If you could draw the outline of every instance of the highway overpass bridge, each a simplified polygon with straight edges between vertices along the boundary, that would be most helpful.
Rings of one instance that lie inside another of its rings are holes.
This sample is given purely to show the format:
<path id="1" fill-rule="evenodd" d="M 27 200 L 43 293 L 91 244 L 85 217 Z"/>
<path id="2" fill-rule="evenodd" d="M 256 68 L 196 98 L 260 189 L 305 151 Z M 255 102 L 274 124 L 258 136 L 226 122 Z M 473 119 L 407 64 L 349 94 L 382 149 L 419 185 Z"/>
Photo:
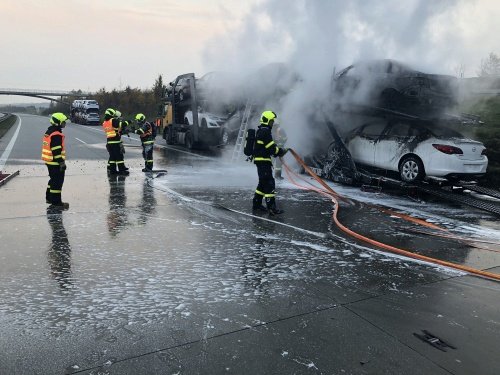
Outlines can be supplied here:
<path id="1" fill-rule="evenodd" d="M 22 89 L 0 88 L 0 95 L 11 95 L 26 96 L 31 97 L 40 98 L 61 103 L 66 104 L 71 104 L 63 100 L 64 97 L 68 97 L 81 98 L 88 97 L 92 95 L 91 93 L 83 92 L 79 92 L 56 90 L 42 90 Z"/>

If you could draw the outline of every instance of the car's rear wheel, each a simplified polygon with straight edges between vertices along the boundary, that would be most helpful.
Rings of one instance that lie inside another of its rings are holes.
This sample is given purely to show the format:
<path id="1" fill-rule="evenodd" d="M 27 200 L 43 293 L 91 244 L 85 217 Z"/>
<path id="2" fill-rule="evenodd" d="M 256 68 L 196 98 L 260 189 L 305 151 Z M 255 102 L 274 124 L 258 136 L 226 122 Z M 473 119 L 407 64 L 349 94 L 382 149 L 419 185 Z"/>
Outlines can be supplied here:
<path id="1" fill-rule="evenodd" d="M 406 182 L 413 182 L 422 180 L 425 176 L 425 172 L 423 164 L 421 160 L 417 157 L 413 155 L 410 155 L 403 158 L 400 163 L 399 170 L 401 179 Z"/>

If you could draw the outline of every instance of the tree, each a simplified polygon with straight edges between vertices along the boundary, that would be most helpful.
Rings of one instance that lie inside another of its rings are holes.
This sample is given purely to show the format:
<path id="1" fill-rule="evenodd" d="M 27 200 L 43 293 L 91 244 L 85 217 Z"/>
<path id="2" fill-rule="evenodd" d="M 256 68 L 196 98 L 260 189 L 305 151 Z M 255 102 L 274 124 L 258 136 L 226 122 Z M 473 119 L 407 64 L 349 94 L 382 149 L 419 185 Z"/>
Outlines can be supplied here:
<path id="1" fill-rule="evenodd" d="M 154 97 L 158 100 L 162 97 L 166 88 L 166 87 L 163 83 L 163 79 L 161 73 L 155 81 L 155 83 L 153 87 L 153 93 Z"/>
<path id="2" fill-rule="evenodd" d="M 480 70 L 477 74 L 481 77 L 485 77 L 500 76 L 500 57 L 496 54 L 492 52 L 491 52 L 488 57 L 487 59 L 482 59 L 481 61 Z"/>

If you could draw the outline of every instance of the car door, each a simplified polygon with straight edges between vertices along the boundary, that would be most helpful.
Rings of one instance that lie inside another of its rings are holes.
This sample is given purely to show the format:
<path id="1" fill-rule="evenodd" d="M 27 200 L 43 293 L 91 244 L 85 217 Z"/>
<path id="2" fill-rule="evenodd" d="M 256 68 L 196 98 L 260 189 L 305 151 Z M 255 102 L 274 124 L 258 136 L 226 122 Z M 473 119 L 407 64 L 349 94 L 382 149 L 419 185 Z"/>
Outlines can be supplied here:
<path id="1" fill-rule="evenodd" d="M 373 167 L 374 161 L 375 146 L 384 130 L 387 125 L 384 121 L 377 121 L 363 126 L 357 134 L 348 142 L 348 148 L 354 161 L 358 163 L 366 164 Z"/>
<path id="2" fill-rule="evenodd" d="M 402 154 L 407 148 L 407 144 L 409 140 L 409 134 L 411 126 L 409 123 L 403 122 L 394 122 L 388 126 L 375 146 L 374 155 L 374 165 L 380 168 L 394 171 L 398 171 L 398 163 Z"/>

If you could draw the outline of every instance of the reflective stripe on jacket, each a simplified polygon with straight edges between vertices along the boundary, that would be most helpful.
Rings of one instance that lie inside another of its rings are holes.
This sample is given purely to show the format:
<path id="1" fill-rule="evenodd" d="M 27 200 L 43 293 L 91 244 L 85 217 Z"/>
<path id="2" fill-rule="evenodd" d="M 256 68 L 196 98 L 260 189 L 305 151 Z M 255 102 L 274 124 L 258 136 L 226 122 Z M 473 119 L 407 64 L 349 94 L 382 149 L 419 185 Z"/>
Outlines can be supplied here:
<path id="1" fill-rule="evenodd" d="M 148 122 L 145 122 L 140 128 L 135 131 L 140 137 L 143 145 L 153 144 L 154 143 L 153 134 L 152 124 Z"/>
<path id="2" fill-rule="evenodd" d="M 272 156 L 276 157 L 281 155 L 282 151 L 276 144 L 272 137 L 271 129 L 266 126 L 259 126 L 256 135 L 256 139 L 254 151 L 253 158 L 254 163 L 265 162 L 272 163 Z"/>
<path id="3" fill-rule="evenodd" d="M 122 143 L 121 136 L 121 122 L 117 119 L 108 119 L 110 120 L 105 120 L 102 125 L 107 139 L 107 143 L 110 144 Z M 115 121 L 114 125 L 113 121 Z"/>
<path id="4" fill-rule="evenodd" d="M 43 161 L 47 164 L 52 165 L 59 165 L 59 163 L 65 160 L 65 144 L 64 140 L 65 136 L 58 130 L 50 132 L 50 128 L 44 135 L 42 142 L 42 152 L 41 157 Z M 52 138 L 57 136 L 61 136 L 61 142 L 54 142 Z"/>
<path id="5" fill-rule="evenodd" d="M 112 124 L 112 119 L 111 119 L 104 121 L 102 125 L 107 138 L 109 139 L 110 138 L 116 137 L 117 133 L 115 130 L 115 129 Z"/>

